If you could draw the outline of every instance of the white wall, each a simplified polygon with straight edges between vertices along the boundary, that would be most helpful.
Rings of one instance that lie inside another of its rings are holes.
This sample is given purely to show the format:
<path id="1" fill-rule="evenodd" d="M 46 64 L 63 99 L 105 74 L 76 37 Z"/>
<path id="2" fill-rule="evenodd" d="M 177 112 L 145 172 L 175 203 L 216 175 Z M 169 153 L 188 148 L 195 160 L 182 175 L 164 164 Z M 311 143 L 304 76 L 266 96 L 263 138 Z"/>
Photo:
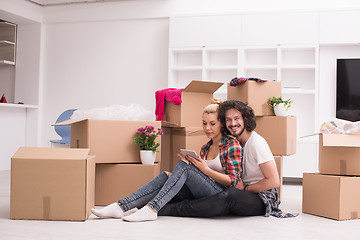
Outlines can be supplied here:
<path id="1" fill-rule="evenodd" d="M 48 146 L 50 138 L 58 138 L 51 125 L 64 110 L 71 108 L 86 109 L 116 104 L 127 105 L 133 103 L 139 104 L 152 111 L 155 109 L 155 91 L 167 87 L 168 45 L 169 26 L 168 19 L 148 19 L 146 20 L 128 20 L 97 22 L 46 24 L 44 28 L 44 58 L 43 121 L 43 135 L 41 145 Z"/>

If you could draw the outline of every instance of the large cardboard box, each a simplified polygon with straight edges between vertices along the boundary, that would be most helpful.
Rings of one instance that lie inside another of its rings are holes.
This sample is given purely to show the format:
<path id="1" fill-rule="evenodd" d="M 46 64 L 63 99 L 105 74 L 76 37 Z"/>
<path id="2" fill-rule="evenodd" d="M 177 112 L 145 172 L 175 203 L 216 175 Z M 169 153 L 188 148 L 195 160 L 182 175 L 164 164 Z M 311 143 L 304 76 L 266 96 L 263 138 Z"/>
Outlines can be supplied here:
<path id="1" fill-rule="evenodd" d="M 322 174 L 349 175 L 360 175 L 360 135 L 334 134 L 319 134 L 319 172 Z"/>
<path id="2" fill-rule="evenodd" d="M 164 134 L 158 137 L 155 141 L 160 143 L 156 157 L 156 162 L 160 162 L 163 158 L 166 162 L 170 155 L 170 148 L 167 147 L 170 137 L 171 130 L 165 128 L 174 125 L 169 123 L 157 121 L 133 121 L 111 120 L 100 120 L 86 119 L 82 120 L 70 120 L 53 125 L 71 125 L 71 148 L 90 148 L 90 155 L 96 155 L 96 163 L 141 163 L 139 149 L 139 147 L 134 143 L 133 139 L 136 135 L 137 128 L 153 125 L 155 129 L 160 128 L 164 129 Z M 169 165 L 169 163 L 162 163 L 165 165 Z"/>
<path id="3" fill-rule="evenodd" d="M 211 100 L 213 99 L 213 93 L 224 84 L 216 82 L 196 81 L 192 81 L 182 90 L 181 97 L 182 101 L 181 105 L 174 105 L 173 103 L 165 101 L 164 116 L 165 121 L 178 124 L 181 127 L 201 127 L 202 123 L 201 118 L 203 110 L 207 105 L 211 104 Z"/>
<path id="4" fill-rule="evenodd" d="M 182 149 L 195 150 L 198 155 L 200 154 L 201 147 L 205 144 L 210 140 L 205 134 L 202 127 L 185 127 L 181 128 L 172 128 L 172 171 L 180 159 L 178 155 L 176 155 L 180 153 L 180 149 Z"/>
<path id="5" fill-rule="evenodd" d="M 333 175 L 325 175 L 314 173 L 304 173 L 303 178 L 303 195 L 302 212 L 339 220 L 356 219 L 360 217 L 360 177 L 339 176 Z"/>
<path id="6" fill-rule="evenodd" d="M 242 101 L 243 102 L 247 102 L 253 109 L 256 116 L 265 116 L 274 115 L 272 108 L 268 104 L 269 98 L 276 97 L 278 98 L 281 97 L 281 82 L 277 81 L 273 81 L 263 82 L 259 83 L 255 81 L 247 81 L 244 83 L 238 85 L 234 87 L 228 84 L 227 89 L 227 99 L 229 100 L 233 99 Z"/>
<path id="7" fill-rule="evenodd" d="M 278 196 L 280 200 L 281 198 L 282 189 L 283 181 L 283 175 L 282 171 L 283 165 L 283 157 L 281 156 L 274 156 L 275 161 L 279 175 L 280 181 L 280 187 L 278 189 Z"/>
<path id="8" fill-rule="evenodd" d="M 256 117 L 256 127 L 255 131 L 263 137 L 268 143 L 273 154 L 274 155 L 283 156 L 287 156 L 296 153 L 296 141 L 297 137 L 296 130 L 297 129 L 296 124 L 296 117 L 292 116 L 286 116 L 282 117 L 274 116 L 264 116 L 262 117 Z"/>
<path id="9" fill-rule="evenodd" d="M 108 205 L 117 201 L 129 195 L 134 192 L 142 186 L 147 183 L 160 174 L 160 165 L 158 164 L 151 165 L 135 164 L 96 164 L 96 170 L 95 201 L 95 205 Z"/>
<path id="10" fill-rule="evenodd" d="M 43 148 L 20 147 L 11 160 L 11 182 L 10 205 L 10 219 L 58 220 L 83 221 L 87 219 L 94 204 L 95 180 L 95 156 L 89 156 L 89 149 Z"/>

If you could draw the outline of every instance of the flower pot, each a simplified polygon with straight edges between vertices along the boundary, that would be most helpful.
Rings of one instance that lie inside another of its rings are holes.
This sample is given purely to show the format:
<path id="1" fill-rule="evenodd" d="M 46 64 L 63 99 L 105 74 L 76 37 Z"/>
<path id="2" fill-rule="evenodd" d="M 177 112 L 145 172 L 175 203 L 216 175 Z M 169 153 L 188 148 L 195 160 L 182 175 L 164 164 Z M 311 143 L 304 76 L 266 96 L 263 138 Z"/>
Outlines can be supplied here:
<path id="1" fill-rule="evenodd" d="M 155 161 L 156 156 L 156 152 L 155 151 L 147 150 L 140 150 L 140 158 L 142 162 L 142 164 L 147 165 L 153 165 Z"/>
<path id="2" fill-rule="evenodd" d="M 287 110 L 284 104 L 285 103 L 280 103 L 278 104 L 274 107 L 274 111 L 276 116 L 287 116 L 288 114 Z"/>

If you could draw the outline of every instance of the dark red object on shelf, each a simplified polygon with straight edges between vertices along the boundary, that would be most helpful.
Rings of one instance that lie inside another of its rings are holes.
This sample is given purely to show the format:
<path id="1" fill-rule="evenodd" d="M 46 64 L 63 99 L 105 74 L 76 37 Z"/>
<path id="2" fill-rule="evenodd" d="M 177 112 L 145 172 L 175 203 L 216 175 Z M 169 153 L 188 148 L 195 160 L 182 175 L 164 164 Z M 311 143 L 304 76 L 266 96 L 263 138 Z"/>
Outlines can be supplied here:
<path id="1" fill-rule="evenodd" d="M 0 98 L 0 103 L 7 103 L 5 96 L 5 95 L 4 93 L 1 99 Z"/>

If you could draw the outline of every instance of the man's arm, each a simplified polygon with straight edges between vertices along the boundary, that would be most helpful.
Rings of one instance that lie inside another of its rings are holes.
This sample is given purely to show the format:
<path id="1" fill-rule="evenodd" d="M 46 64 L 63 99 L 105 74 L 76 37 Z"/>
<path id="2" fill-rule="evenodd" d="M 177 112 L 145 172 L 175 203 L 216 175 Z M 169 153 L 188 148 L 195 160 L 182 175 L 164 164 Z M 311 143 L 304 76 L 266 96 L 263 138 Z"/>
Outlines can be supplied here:
<path id="1" fill-rule="evenodd" d="M 280 181 L 279 176 L 276 165 L 275 166 L 275 161 L 268 161 L 266 162 L 259 165 L 259 166 L 265 178 L 256 183 L 251 185 L 248 185 L 246 189 L 248 191 L 259 193 L 273 188 L 278 188 L 280 185 Z M 241 190 L 245 189 L 243 183 L 239 181 L 239 183 L 236 187 Z"/>

